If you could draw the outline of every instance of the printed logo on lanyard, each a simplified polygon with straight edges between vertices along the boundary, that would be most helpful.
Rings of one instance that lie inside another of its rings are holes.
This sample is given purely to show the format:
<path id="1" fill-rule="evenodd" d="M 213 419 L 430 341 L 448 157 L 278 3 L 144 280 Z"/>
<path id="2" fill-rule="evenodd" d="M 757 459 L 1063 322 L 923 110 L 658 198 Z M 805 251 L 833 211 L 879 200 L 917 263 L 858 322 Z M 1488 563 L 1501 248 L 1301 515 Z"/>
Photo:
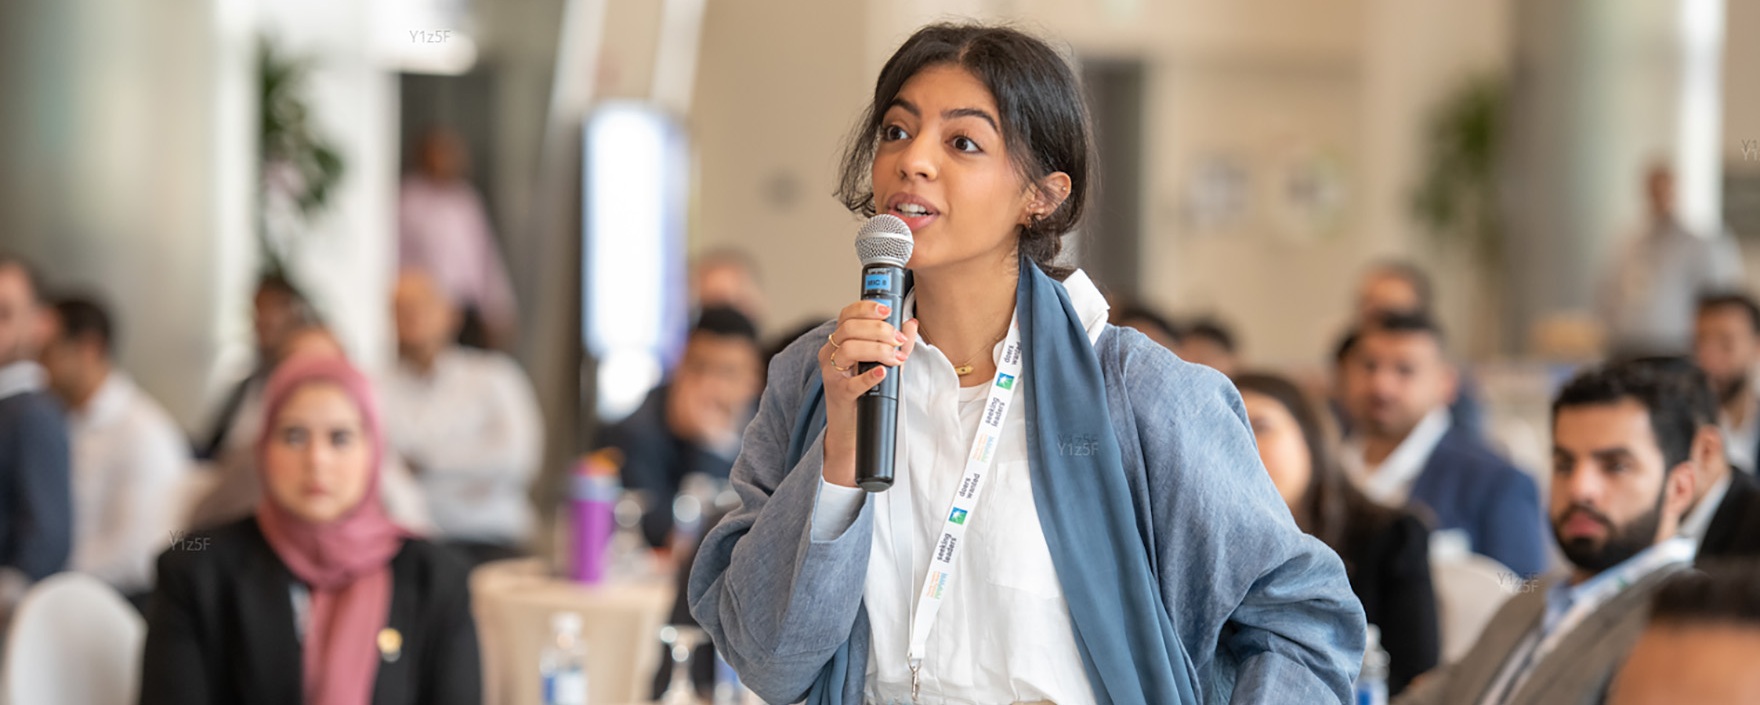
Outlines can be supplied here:
<path id="1" fill-rule="evenodd" d="M 928 638 L 955 572 L 965 532 L 975 513 L 984 485 L 984 480 L 995 460 L 996 449 L 1022 372 L 1022 351 L 1017 319 L 1011 321 L 997 367 L 964 470 L 937 540 L 911 625 L 908 661 L 912 675 L 912 700 L 917 698 L 920 682 L 920 672 Z"/>

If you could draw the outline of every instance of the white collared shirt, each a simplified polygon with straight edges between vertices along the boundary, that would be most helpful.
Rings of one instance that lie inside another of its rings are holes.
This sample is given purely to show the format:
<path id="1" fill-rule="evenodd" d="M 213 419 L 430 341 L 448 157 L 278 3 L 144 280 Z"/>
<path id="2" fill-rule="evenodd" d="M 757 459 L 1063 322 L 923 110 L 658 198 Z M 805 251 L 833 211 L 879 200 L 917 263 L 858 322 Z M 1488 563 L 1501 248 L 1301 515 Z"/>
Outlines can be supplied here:
<path id="1" fill-rule="evenodd" d="M 514 544 L 529 540 L 536 518 L 528 493 L 539 467 L 543 431 L 540 412 L 529 380 L 513 360 L 501 354 L 453 347 L 438 354 L 431 373 L 425 376 L 409 365 L 399 363 L 383 380 L 384 422 L 391 445 L 417 472 L 417 480 L 426 492 L 427 511 L 442 538 Z"/>
<path id="2" fill-rule="evenodd" d="M 1095 701 L 1072 630 L 1068 609 L 1037 513 L 1029 476 L 1024 390 L 1020 388 L 1005 420 L 994 466 L 965 535 L 967 544 L 928 640 L 921 677 L 922 703 L 1002 703 L 1044 700 L 1070 705 Z M 917 596 L 930 562 L 929 549 L 941 529 L 972 442 L 989 385 L 962 388 L 948 358 L 919 338 L 903 379 L 899 462 L 891 491 L 875 494 L 822 482 L 813 530 L 815 539 L 834 538 L 852 523 L 866 497 L 873 497 L 874 532 L 863 601 L 872 627 L 865 700 L 883 703 L 910 702 L 909 633 Z M 1078 270 L 1063 283 L 1093 344 L 1107 326 L 1108 304 L 1086 275 Z M 909 318 L 913 300 L 907 297 L 903 317 Z M 1035 384 L 1030 374 L 1022 376 L 1022 386 Z"/>
<path id="3" fill-rule="evenodd" d="M 74 544 L 70 568 L 97 577 L 125 594 L 148 590 L 153 586 L 155 558 L 174 541 L 185 484 L 192 465 L 186 440 L 167 412 L 121 371 L 112 370 L 82 410 L 68 412 L 74 510 Z"/>
<path id="4" fill-rule="evenodd" d="M 42 367 L 33 361 L 26 360 L 13 363 L 0 367 L 0 399 L 23 393 L 41 391 L 45 386 L 46 375 Z"/>
<path id="5" fill-rule="evenodd" d="M 1702 540 L 1713 518 L 1727 493 L 1732 481 L 1730 473 L 1736 470 L 1726 469 L 1725 475 L 1712 485 L 1695 506 L 1683 518 L 1678 530 L 1678 535 L 1692 539 L 1697 542 Z"/>
<path id="6" fill-rule="evenodd" d="M 1364 442 L 1355 436 L 1344 443 L 1343 465 L 1354 484 L 1370 498 L 1389 506 L 1403 506 L 1407 504 L 1411 490 L 1428 461 L 1452 424 L 1452 415 L 1446 406 L 1440 406 L 1425 415 L 1400 444 L 1378 466 L 1370 467 L 1364 457 Z"/>
<path id="7" fill-rule="evenodd" d="M 1750 373 L 1750 381 L 1744 393 L 1744 398 L 1749 410 L 1741 426 L 1731 424 L 1728 415 L 1719 411 L 1719 426 L 1724 439 L 1726 456 L 1731 466 L 1750 473 L 1760 471 L 1754 466 L 1758 459 L 1755 454 L 1760 445 L 1760 372 Z"/>

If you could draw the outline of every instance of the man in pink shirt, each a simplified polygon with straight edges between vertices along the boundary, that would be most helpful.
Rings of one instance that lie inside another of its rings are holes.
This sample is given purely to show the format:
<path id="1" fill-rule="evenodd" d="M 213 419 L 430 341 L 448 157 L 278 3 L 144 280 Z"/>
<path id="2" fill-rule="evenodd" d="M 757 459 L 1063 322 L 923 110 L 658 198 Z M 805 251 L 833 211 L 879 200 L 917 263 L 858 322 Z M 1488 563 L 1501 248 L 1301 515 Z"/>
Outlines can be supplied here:
<path id="1" fill-rule="evenodd" d="M 469 167 L 469 154 L 460 136 L 444 128 L 433 128 L 423 135 L 418 146 L 417 171 L 405 177 L 400 188 L 399 217 L 399 263 L 401 269 L 427 272 L 451 298 L 464 309 L 466 320 L 464 338 L 478 338 L 470 323 L 480 323 L 480 340 L 465 340 L 493 348 L 510 348 L 517 335 L 517 308 L 506 269 L 480 194 L 465 177 Z"/>

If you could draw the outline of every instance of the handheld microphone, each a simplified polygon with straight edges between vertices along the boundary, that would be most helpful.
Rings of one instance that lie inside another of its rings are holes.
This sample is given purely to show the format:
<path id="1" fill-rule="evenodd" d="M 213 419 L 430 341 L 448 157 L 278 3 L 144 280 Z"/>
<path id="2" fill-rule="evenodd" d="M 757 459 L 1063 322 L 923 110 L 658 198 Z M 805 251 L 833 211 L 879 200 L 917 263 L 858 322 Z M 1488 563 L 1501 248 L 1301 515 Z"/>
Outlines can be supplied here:
<path id="1" fill-rule="evenodd" d="M 859 231 L 856 240 L 856 250 L 863 266 L 861 299 L 885 304 L 892 311 L 886 320 L 895 328 L 901 328 L 905 269 L 913 248 L 913 239 L 908 226 L 896 216 L 882 214 L 870 218 Z M 897 367 L 880 382 L 857 399 L 856 480 L 860 487 L 869 492 L 883 492 L 893 485 L 901 367 Z M 861 363 L 858 373 L 870 372 L 879 363 Z"/>

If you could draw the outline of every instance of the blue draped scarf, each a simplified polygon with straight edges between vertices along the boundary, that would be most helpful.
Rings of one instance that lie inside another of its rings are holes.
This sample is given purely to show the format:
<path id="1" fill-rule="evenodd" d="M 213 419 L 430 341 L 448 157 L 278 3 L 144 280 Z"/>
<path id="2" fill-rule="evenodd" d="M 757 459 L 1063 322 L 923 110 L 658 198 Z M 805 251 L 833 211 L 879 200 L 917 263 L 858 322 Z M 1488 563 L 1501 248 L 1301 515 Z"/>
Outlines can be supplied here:
<path id="1" fill-rule="evenodd" d="M 1025 406 L 1030 475 L 1036 509 L 1069 610 L 1074 637 L 1098 703 L 1198 703 L 1189 660 L 1178 640 L 1150 562 L 1148 544 L 1139 527 L 1119 445 L 1110 418 L 1100 362 L 1064 287 L 1023 256 L 1020 263 L 1016 310 L 1024 347 Z M 841 646 L 808 692 L 808 705 L 857 705 L 844 700 L 850 678 L 865 679 L 866 663 L 852 663 L 850 643 Z M 824 426 L 823 389 L 815 373 L 789 447 L 789 465 L 795 464 Z M 851 638 L 868 639 L 866 628 L 857 628 Z"/>

